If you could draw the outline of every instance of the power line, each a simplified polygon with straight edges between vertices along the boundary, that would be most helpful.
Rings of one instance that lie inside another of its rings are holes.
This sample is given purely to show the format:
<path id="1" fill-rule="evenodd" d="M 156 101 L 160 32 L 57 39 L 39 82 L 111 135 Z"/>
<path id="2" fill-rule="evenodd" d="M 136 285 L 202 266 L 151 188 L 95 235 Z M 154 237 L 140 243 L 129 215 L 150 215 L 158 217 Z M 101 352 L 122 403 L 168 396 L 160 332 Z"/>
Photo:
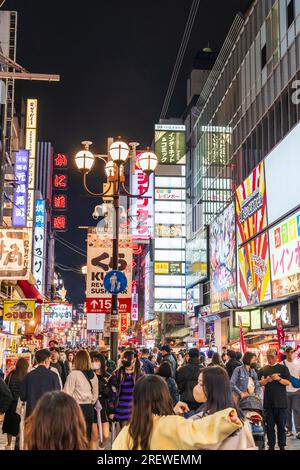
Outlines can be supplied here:
<path id="1" fill-rule="evenodd" d="M 87 254 L 83 252 L 81 252 L 71 246 L 70 246 L 62 241 L 62 240 L 56 238 L 56 242 L 57 241 L 70 250 L 80 255 L 85 258 L 86 258 Z"/>
<path id="2" fill-rule="evenodd" d="M 181 67 L 186 50 L 193 27 L 196 16 L 201 0 L 194 0 L 192 5 L 180 46 L 174 67 L 172 75 L 167 92 L 161 112 L 160 119 L 165 119 L 170 103 Z"/>
<path id="3" fill-rule="evenodd" d="M 55 235 L 55 239 L 62 242 L 71 247 L 76 249 L 86 255 L 86 251 L 81 248 L 77 245 L 72 242 L 70 242 L 64 239 L 56 234 Z"/>

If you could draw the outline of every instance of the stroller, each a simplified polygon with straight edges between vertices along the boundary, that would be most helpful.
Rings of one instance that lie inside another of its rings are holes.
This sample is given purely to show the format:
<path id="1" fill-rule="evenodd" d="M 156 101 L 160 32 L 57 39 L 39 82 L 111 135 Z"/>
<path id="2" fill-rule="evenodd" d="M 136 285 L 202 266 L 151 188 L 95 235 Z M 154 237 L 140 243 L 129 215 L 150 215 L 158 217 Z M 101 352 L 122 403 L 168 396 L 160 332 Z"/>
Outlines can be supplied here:
<path id="1" fill-rule="evenodd" d="M 253 436 L 255 443 L 259 450 L 263 450 L 265 446 L 265 429 L 263 415 L 263 406 L 261 400 L 255 396 L 251 395 L 240 400 L 239 405 L 240 409 L 244 412 L 247 419 L 250 424 Z"/>

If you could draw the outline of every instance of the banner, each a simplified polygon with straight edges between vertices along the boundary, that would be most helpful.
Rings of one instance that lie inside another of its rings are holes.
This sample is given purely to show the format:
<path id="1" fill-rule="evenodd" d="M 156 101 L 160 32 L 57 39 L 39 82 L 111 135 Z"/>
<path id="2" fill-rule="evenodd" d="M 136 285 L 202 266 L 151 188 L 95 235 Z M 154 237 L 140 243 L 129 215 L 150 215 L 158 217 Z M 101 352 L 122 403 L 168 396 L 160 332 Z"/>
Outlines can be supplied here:
<path id="1" fill-rule="evenodd" d="M 32 247 L 32 235 L 30 230 L 26 229 L 0 229 L 0 280 L 29 280 L 31 269 Z"/>
<path id="2" fill-rule="evenodd" d="M 98 299 L 106 299 L 111 298 L 111 294 L 108 293 L 104 287 L 103 282 L 105 274 L 113 269 L 113 241 L 110 237 L 106 237 L 102 234 L 100 235 L 94 232 L 94 230 L 89 230 L 88 234 L 87 251 L 87 298 Z M 123 238 L 121 237 L 119 241 L 119 263 L 118 270 L 123 272 L 127 279 L 127 287 L 123 293 L 118 295 L 120 299 L 129 297 L 131 301 L 132 287 L 132 241 L 130 237 Z"/>
<path id="3" fill-rule="evenodd" d="M 162 127 L 156 124 L 155 129 L 155 154 L 157 155 L 158 159 L 160 165 L 171 164 L 185 164 L 186 148 L 186 143 L 185 126 L 180 126 L 177 131 L 176 125 L 169 128 L 166 126 Z"/>
<path id="4" fill-rule="evenodd" d="M 285 344 L 285 334 L 284 332 L 282 320 L 279 318 L 277 318 L 276 321 L 276 326 L 277 334 L 279 349 Z"/>
<path id="5" fill-rule="evenodd" d="M 14 300 L 16 301 L 4 300 L 3 303 L 3 321 L 17 321 L 24 320 L 31 321 L 35 319 L 35 300 L 29 300 L 25 299 L 23 300 Z"/>
<path id="6" fill-rule="evenodd" d="M 27 218 L 27 203 L 28 183 L 29 161 L 29 150 L 20 150 L 16 152 L 15 175 L 15 179 L 17 183 L 17 186 L 14 190 L 14 196 L 13 215 L 12 219 L 13 223 L 13 226 L 19 227 L 26 226 Z"/>
<path id="7" fill-rule="evenodd" d="M 229 308 L 228 302 L 236 303 L 236 254 L 235 231 L 235 212 L 234 205 L 232 202 L 225 210 L 211 225 L 210 230 L 210 261 L 211 283 L 211 298 L 212 312 L 217 312 Z"/>
<path id="8" fill-rule="evenodd" d="M 270 265 L 269 258 L 268 235 L 269 234 L 265 233 L 260 235 L 240 249 L 238 254 L 239 260 L 239 302 L 242 307 L 262 303 L 271 299 Z"/>
<path id="9" fill-rule="evenodd" d="M 270 230 L 269 235 L 271 266 L 271 273 L 273 298 L 278 298 L 293 294 L 300 292 L 300 211 L 297 212 Z"/>
<path id="10" fill-rule="evenodd" d="M 48 315 L 48 324 L 49 328 L 68 328 L 72 326 L 72 305 L 66 304 L 48 304 L 46 311 Z"/>
<path id="11" fill-rule="evenodd" d="M 41 294 L 44 294 L 45 288 L 45 242 L 46 244 L 45 223 L 46 213 L 45 200 L 37 199 L 35 205 L 34 242 L 34 246 L 33 253 L 34 251 L 33 266 L 33 274 L 36 280 L 36 284 L 38 289 Z"/>
<path id="12" fill-rule="evenodd" d="M 267 225 L 266 193 L 265 187 L 264 166 L 263 160 L 253 171 L 250 175 L 238 188 L 236 192 L 236 213 L 238 233 L 238 242 L 240 245 L 262 231 Z"/>
<path id="13" fill-rule="evenodd" d="M 243 325 L 242 319 L 241 316 L 239 320 L 240 326 L 240 349 L 242 354 L 244 355 L 246 351 L 244 338 Z"/>
<path id="14" fill-rule="evenodd" d="M 143 196 L 136 198 L 132 198 L 130 202 L 130 209 L 129 216 L 131 221 L 132 235 L 134 241 L 142 243 L 147 241 L 153 237 L 154 227 L 154 204 L 153 200 L 154 184 L 154 175 L 147 175 L 141 170 L 138 164 L 138 158 L 141 154 L 141 152 L 137 152 L 137 160 L 134 172 L 131 176 L 131 192 L 134 194 L 142 194 L 148 187 L 148 191 Z"/>
<path id="15" fill-rule="evenodd" d="M 35 176 L 36 170 L 36 153 L 37 131 L 37 123 L 38 103 L 38 99 L 27 99 L 26 116 L 26 127 L 25 146 L 29 153 L 29 164 L 28 177 L 27 210 L 27 227 L 33 227 L 34 205 Z"/>

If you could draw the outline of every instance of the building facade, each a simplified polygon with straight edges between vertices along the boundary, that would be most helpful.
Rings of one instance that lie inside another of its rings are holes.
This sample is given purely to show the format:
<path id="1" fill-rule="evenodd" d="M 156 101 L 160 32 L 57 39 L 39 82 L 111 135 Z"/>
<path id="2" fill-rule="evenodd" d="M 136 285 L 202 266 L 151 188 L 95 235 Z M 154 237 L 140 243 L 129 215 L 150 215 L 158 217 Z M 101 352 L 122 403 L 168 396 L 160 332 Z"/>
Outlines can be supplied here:
<path id="1" fill-rule="evenodd" d="M 274 293 L 274 281 L 270 280 L 270 295 L 265 298 L 260 297 L 253 301 L 242 299 L 241 286 L 241 265 L 246 255 L 239 254 L 249 241 L 259 244 L 263 241 L 255 237 L 266 237 L 268 245 L 271 238 L 270 231 L 275 220 L 265 208 L 267 219 L 263 226 L 256 226 L 249 236 L 242 239 L 238 236 L 239 228 L 238 214 L 243 208 L 242 221 L 254 215 L 262 208 L 255 198 L 264 188 L 267 194 L 274 191 L 274 182 L 277 177 L 278 192 L 291 176 L 286 173 L 287 167 L 280 167 L 280 157 L 270 156 L 275 147 L 288 141 L 291 147 L 282 147 L 281 158 L 296 151 L 291 142 L 295 142 L 289 133 L 294 132 L 300 120 L 299 110 L 300 44 L 300 3 L 295 0 L 256 0 L 245 16 L 237 15 L 216 61 L 201 92 L 196 106 L 199 110 L 199 116 L 188 138 L 192 148 L 187 163 L 187 211 L 187 244 L 195 240 L 208 240 L 207 254 L 209 261 L 206 279 L 200 281 L 200 290 L 204 292 L 203 305 L 199 312 L 199 334 L 205 343 L 219 347 L 228 343 L 237 331 L 238 323 L 235 319 L 240 309 L 271 308 L 278 298 Z M 297 207 L 297 197 L 286 196 L 287 204 L 278 215 L 277 222 Z M 259 179 L 266 178 L 265 188 L 260 187 Z M 243 198 L 237 198 L 244 180 Z M 258 191 L 253 195 L 251 189 L 247 191 L 251 183 Z M 250 257 L 258 262 L 258 254 L 253 251 Z M 263 321 L 257 331 L 263 336 Z M 270 170 L 270 158 L 277 172 Z M 248 281 L 254 283 L 250 278 L 248 266 Z M 257 274 L 261 265 L 255 267 Z M 292 305 L 290 309 L 294 311 L 296 307 Z"/>

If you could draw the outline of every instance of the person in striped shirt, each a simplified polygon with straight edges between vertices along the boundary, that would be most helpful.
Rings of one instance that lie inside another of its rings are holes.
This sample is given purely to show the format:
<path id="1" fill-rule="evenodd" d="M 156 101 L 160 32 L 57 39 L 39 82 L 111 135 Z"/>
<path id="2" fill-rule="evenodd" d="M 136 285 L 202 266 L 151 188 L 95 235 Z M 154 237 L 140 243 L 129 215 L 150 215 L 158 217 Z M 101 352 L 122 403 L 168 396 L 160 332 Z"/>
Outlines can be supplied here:
<path id="1" fill-rule="evenodd" d="M 133 402 L 133 392 L 135 383 L 143 374 L 140 361 L 137 357 L 137 353 L 131 350 L 126 350 L 123 354 L 121 361 L 121 365 L 112 375 L 109 381 L 112 388 L 112 398 L 109 404 L 109 418 L 114 421 L 120 423 L 121 428 L 127 425 L 131 417 Z"/>

